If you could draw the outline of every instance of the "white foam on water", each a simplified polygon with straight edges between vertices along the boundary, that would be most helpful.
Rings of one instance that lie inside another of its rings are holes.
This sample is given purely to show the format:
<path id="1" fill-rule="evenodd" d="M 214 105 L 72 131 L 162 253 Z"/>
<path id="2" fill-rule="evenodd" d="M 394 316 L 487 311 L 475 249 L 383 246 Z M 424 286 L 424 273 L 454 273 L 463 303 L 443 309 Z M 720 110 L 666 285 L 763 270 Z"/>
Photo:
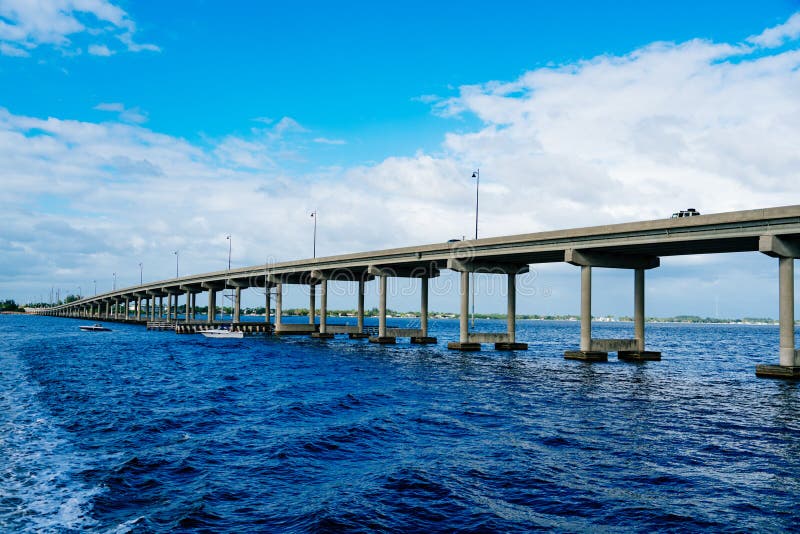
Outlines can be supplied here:
<path id="1" fill-rule="evenodd" d="M 70 442 L 67 435 L 36 397 L 42 389 L 26 375 L 25 366 L 15 355 L 0 350 L 0 532 L 62 532 L 66 530 L 84 530 L 97 524 L 90 516 L 92 499 L 102 489 L 89 487 L 75 476 L 92 465 L 88 457 L 81 454 Z"/>

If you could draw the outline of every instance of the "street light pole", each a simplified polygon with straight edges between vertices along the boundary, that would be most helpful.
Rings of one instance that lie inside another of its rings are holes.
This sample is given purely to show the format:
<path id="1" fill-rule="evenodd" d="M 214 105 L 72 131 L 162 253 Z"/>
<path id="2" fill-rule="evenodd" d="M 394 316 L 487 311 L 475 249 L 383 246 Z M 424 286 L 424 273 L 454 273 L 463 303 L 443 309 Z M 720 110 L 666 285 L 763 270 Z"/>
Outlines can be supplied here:
<path id="1" fill-rule="evenodd" d="M 96 287 L 96 280 L 91 281 L 93 282 L 94 286 L 94 294 L 96 297 L 97 292 Z"/>
<path id="2" fill-rule="evenodd" d="M 478 240 L 479 202 L 479 192 L 480 172 L 479 168 L 473 172 L 472 177 L 476 179 L 476 197 L 475 226 L 475 239 Z M 477 282 L 473 272 L 472 297 L 472 313 L 471 322 L 473 329 L 475 325 L 475 303 L 477 290 L 476 286 Z"/>
<path id="3" fill-rule="evenodd" d="M 116 291 L 116 272 L 114 272 L 113 275 L 113 283 L 112 290 Z"/>
<path id="4" fill-rule="evenodd" d="M 231 266 L 231 255 L 232 239 L 230 234 L 225 236 L 227 237 L 225 238 L 229 241 L 229 245 L 228 264 L 228 269 L 230 272 Z"/>
<path id="5" fill-rule="evenodd" d="M 313 243 L 313 256 L 311 257 L 315 258 L 316 256 L 316 244 L 317 222 L 318 217 L 317 213 L 317 210 L 315 209 L 311 214 L 311 218 L 315 219 L 314 220 Z"/>
<path id="6" fill-rule="evenodd" d="M 139 261 L 138 265 L 140 269 L 140 287 L 143 283 L 143 263 Z"/>
<path id="7" fill-rule="evenodd" d="M 476 179 L 476 201 L 475 224 L 475 239 L 478 240 L 478 226 L 479 204 L 479 190 L 480 174 L 480 170 L 478 169 L 472 173 L 472 177 Z"/>
<path id="8" fill-rule="evenodd" d="M 179 276 L 179 252 L 180 251 L 176 250 L 172 253 L 176 256 L 176 278 L 180 277 Z"/>

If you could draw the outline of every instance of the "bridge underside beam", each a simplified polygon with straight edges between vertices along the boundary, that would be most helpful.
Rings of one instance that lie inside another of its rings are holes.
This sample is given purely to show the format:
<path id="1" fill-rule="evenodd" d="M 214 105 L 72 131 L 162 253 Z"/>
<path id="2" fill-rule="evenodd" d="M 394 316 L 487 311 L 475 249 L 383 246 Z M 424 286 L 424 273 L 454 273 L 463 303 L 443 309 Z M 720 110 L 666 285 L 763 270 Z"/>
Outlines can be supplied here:
<path id="1" fill-rule="evenodd" d="M 580 266 L 631 269 L 650 269 L 660 267 L 660 258 L 652 256 L 636 255 L 617 254 L 605 252 L 599 252 L 588 250 L 567 249 L 564 254 L 564 261 L 573 265 Z"/>

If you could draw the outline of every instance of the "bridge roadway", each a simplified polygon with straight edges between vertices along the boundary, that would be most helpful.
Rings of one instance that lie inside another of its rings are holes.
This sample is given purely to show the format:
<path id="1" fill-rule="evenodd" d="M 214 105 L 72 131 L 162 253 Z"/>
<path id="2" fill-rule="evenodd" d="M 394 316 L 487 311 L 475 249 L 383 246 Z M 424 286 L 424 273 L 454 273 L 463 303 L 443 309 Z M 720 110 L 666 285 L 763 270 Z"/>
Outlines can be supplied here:
<path id="1" fill-rule="evenodd" d="M 516 276 L 527 271 L 530 264 L 565 262 L 581 267 L 581 349 L 564 353 L 567 358 L 594 361 L 607 359 L 608 352 L 617 352 L 620 359 L 635 360 L 660 359 L 660 353 L 645 350 L 644 325 L 644 297 L 645 271 L 660 266 L 660 257 L 731 252 L 761 252 L 779 259 L 780 364 L 757 366 L 758 376 L 800 378 L 800 353 L 794 346 L 794 258 L 800 257 L 800 205 L 688 217 L 664 219 L 433 244 L 276 263 L 187 276 L 120 289 L 40 311 L 45 315 L 130 320 L 130 301 L 135 302 L 135 320 L 141 321 L 142 312 L 153 321 L 164 316 L 163 296 L 168 298 L 166 320 L 172 320 L 179 295 L 186 295 L 186 323 L 194 321 L 195 295 L 208 290 L 210 323 L 216 320 L 217 292 L 231 287 L 235 292 L 233 324 L 239 323 L 240 289 L 250 287 L 275 288 L 275 332 L 279 334 L 309 334 L 323 338 L 346 332 L 352 337 L 366 337 L 363 321 L 364 283 L 378 278 L 379 310 L 378 335 L 369 338 L 376 343 L 394 343 L 397 337 L 409 337 L 416 343 L 436 342 L 427 332 L 428 280 L 446 269 L 460 272 L 460 341 L 447 344 L 453 350 L 480 350 L 482 343 L 495 343 L 495 349 L 522 350 L 528 346 L 515 340 Z M 630 339 L 593 339 L 591 335 L 591 284 L 593 267 L 634 269 L 634 337 Z M 469 331 L 467 319 L 470 295 L 469 275 L 472 271 L 506 275 L 508 282 L 508 309 L 507 332 L 499 335 Z M 422 278 L 420 329 L 392 329 L 386 327 L 386 283 L 389 276 Z M 358 282 L 358 326 L 345 328 L 327 324 L 327 284 L 328 280 Z M 309 325 L 290 325 L 281 322 L 283 284 L 309 285 Z M 320 292 L 319 325 L 315 322 L 317 286 Z M 270 310 L 270 291 L 265 291 L 265 305 Z"/>

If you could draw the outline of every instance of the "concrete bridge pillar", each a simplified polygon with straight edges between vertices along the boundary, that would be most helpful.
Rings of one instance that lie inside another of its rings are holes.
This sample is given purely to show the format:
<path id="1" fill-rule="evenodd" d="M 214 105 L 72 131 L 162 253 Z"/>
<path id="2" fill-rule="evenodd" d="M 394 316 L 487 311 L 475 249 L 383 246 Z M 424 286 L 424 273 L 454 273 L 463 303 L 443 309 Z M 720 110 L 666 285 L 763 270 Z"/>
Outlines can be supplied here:
<path id="1" fill-rule="evenodd" d="M 192 301 L 193 295 L 190 290 L 187 289 L 185 295 L 186 293 L 185 317 L 185 323 L 191 323 L 193 316 L 192 305 Z"/>
<path id="2" fill-rule="evenodd" d="M 270 324 L 271 304 L 271 299 L 270 295 L 271 291 L 269 284 L 265 284 L 265 323 Z"/>
<path id="3" fill-rule="evenodd" d="M 592 267 L 587 265 L 581 267 L 581 297 L 580 320 L 581 331 L 580 338 L 580 350 L 586 352 L 591 351 L 591 313 L 592 307 L 591 303 L 592 291 Z"/>
<path id="4" fill-rule="evenodd" d="M 421 290 L 420 291 L 421 295 L 420 310 L 420 325 L 422 336 L 427 338 L 428 334 L 428 315 L 429 293 L 429 277 L 423 277 L 420 281 Z"/>
<path id="5" fill-rule="evenodd" d="M 429 296 L 429 283 L 430 277 L 426 275 L 420 278 L 420 336 L 411 337 L 411 343 L 416 344 L 433 344 L 437 343 L 437 338 L 428 335 L 428 318 Z"/>
<path id="6" fill-rule="evenodd" d="M 207 318 L 208 322 L 213 323 L 216 321 L 216 303 L 217 297 L 216 295 L 217 291 L 211 287 L 208 291 L 208 307 Z"/>
<path id="7" fill-rule="evenodd" d="M 769 235 L 759 237 L 759 251 L 778 259 L 779 307 L 779 365 L 756 365 L 756 375 L 760 377 L 775 378 L 800 378 L 800 351 L 797 350 L 795 341 L 794 276 L 794 259 L 800 256 L 800 241 L 793 238 Z"/>
<path id="8" fill-rule="evenodd" d="M 463 270 L 460 277 L 460 334 L 459 341 L 463 344 L 468 343 L 469 333 L 469 325 L 468 321 L 469 309 L 470 281 L 469 272 Z"/>
<path id="9" fill-rule="evenodd" d="M 352 332 L 348 334 L 350 339 L 360 339 L 369 338 L 368 334 L 364 334 L 364 308 L 365 286 L 366 280 L 362 277 L 357 280 L 358 287 L 357 292 L 357 332 Z"/>
<path id="10" fill-rule="evenodd" d="M 136 310 L 136 314 L 135 316 L 137 321 L 141 321 L 142 301 L 142 297 L 138 295 L 137 299 Z"/>
<path id="11" fill-rule="evenodd" d="M 326 339 L 333 338 L 334 334 L 327 332 L 327 307 L 328 285 L 328 280 L 323 278 L 320 282 L 320 321 L 319 332 L 312 333 L 312 337 Z"/>
<path id="12" fill-rule="evenodd" d="M 641 352 L 645 350 L 645 273 L 644 269 L 636 269 L 634 272 L 634 336 L 637 340 L 637 350 Z"/>
<path id="13" fill-rule="evenodd" d="M 800 362 L 795 346 L 794 274 L 794 258 L 783 257 L 779 258 L 779 330 L 780 366 L 800 366 Z"/>
<path id="14" fill-rule="evenodd" d="M 127 298 L 125 300 L 124 319 L 128 320 L 130 316 L 129 312 L 130 300 L 131 299 Z"/>
<path id="15" fill-rule="evenodd" d="M 633 361 L 660 360 L 661 352 L 645 350 L 645 321 L 644 294 L 645 284 L 644 271 L 660 266 L 660 258 L 652 256 L 618 254 L 583 250 L 567 249 L 565 253 L 565 261 L 581 268 L 581 327 L 580 350 L 565 351 L 565 358 L 586 361 L 607 361 L 608 352 L 616 351 L 620 360 Z M 634 339 L 592 339 L 592 271 L 593 267 L 628 269 L 634 270 Z"/>
<path id="16" fill-rule="evenodd" d="M 241 298 L 241 287 L 237 286 L 234 291 L 234 300 L 233 305 L 232 322 L 236 323 L 240 322 Z"/>
<path id="17" fill-rule="evenodd" d="M 516 274 L 507 274 L 507 323 L 508 343 L 515 343 L 515 332 L 516 310 Z"/>
<path id="18" fill-rule="evenodd" d="M 276 283 L 276 297 L 275 320 L 275 329 L 276 331 L 280 329 L 282 325 L 282 283 Z"/>
<path id="19" fill-rule="evenodd" d="M 365 291 L 365 280 L 361 279 L 358 282 L 357 314 L 357 325 L 358 333 L 363 334 L 364 330 L 364 313 Z"/>
<path id="20" fill-rule="evenodd" d="M 384 275 L 379 277 L 379 337 L 384 339 L 387 335 L 386 317 L 387 311 L 387 281 L 388 277 Z"/>
<path id="21" fill-rule="evenodd" d="M 309 287 L 309 297 L 308 320 L 308 324 L 315 324 L 316 304 L 316 287 L 312 282 Z"/>
<path id="22" fill-rule="evenodd" d="M 461 273 L 460 286 L 460 331 L 459 342 L 448 342 L 448 348 L 453 350 L 470 351 L 481 351 L 481 343 L 494 343 L 495 350 L 527 350 L 528 345 L 524 343 L 517 343 L 515 331 L 516 311 L 516 276 L 529 270 L 528 265 L 479 260 L 474 260 L 451 258 L 448 262 L 447 267 Z M 507 304 L 507 330 L 506 334 L 484 333 L 473 333 L 469 332 L 470 273 L 480 272 L 492 274 L 507 274 L 508 299 Z"/>
<path id="23" fill-rule="evenodd" d="M 379 313 L 379 321 L 378 336 L 369 337 L 369 342 L 383 344 L 394 344 L 397 337 L 388 335 L 387 322 L 387 287 L 388 275 L 382 271 L 378 275 Z"/>

